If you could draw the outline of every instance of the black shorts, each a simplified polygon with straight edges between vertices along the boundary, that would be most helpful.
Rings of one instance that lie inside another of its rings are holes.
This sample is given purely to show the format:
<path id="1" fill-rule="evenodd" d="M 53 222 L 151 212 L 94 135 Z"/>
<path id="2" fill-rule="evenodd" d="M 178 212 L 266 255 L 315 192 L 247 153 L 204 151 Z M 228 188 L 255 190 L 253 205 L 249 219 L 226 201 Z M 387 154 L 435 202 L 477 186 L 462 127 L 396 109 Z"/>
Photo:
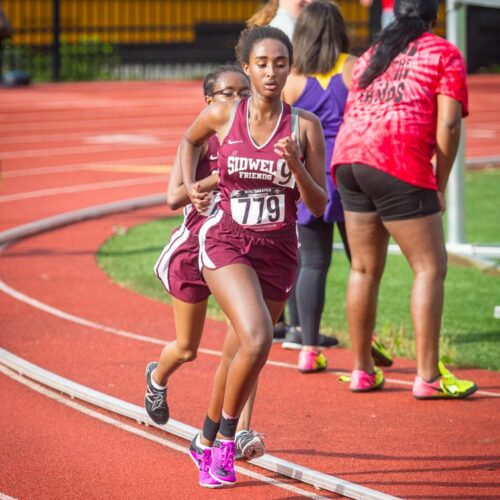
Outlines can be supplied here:
<path id="1" fill-rule="evenodd" d="M 345 164 L 336 167 L 335 173 L 336 181 L 341 197 L 344 209 L 348 211 L 366 213 L 377 212 L 381 219 L 386 221 L 416 218 L 430 215 L 440 212 L 440 207 L 436 191 L 416 186 L 398 179 L 376 168 L 361 164 Z"/>

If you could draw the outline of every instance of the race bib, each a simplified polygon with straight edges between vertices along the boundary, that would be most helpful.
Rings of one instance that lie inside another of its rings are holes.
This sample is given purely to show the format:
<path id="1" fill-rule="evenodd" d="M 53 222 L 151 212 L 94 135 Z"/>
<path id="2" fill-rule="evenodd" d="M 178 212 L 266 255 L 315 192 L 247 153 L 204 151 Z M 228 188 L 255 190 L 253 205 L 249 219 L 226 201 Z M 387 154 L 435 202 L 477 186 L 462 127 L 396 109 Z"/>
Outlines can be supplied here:
<path id="1" fill-rule="evenodd" d="M 261 229 L 267 229 L 271 226 L 279 226 L 285 220 L 285 197 L 284 190 L 279 188 L 265 188 L 267 189 L 244 190 L 239 190 L 231 192 L 231 214 L 233 219 L 242 226 L 254 226 Z"/>

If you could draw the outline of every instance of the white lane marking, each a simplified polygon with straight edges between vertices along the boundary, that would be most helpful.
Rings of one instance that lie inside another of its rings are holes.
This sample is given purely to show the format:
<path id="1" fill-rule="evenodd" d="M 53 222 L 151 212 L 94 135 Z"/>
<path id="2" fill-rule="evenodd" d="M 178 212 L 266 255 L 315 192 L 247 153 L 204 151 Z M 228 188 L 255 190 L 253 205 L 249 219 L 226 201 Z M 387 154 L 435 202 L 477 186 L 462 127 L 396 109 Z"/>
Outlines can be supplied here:
<path id="1" fill-rule="evenodd" d="M 77 145 L 47 148 L 42 147 L 33 149 L 27 149 L 2 153 L 2 161 L 31 158 L 39 158 L 59 156 L 70 155 L 78 155 L 90 153 L 99 153 L 111 151 L 110 146 L 105 144 L 93 144 L 89 145 Z M 112 149 L 113 152 L 121 151 L 125 152 L 133 150 L 140 150 L 141 144 L 136 144 L 114 143 Z M 177 145 L 179 141 L 169 140 L 159 141 L 155 144 L 147 144 L 153 148 L 164 148 Z"/>
<path id="2" fill-rule="evenodd" d="M 0 291 L 13 298 L 30 306 L 65 320 L 79 324 L 93 329 L 139 341 L 162 345 L 168 343 L 168 341 L 106 326 L 65 312 L 26 295 L 19 291 L 12 288 L 0 279 Z M 268 360 L 266 364 L 277 367 L 296 370 L 296 365 L 289 363 L 278 361 Z M 391 378 L 385 378 L 386 382 L 392 383 L 397 385 L 412 386 L 413 382 Z M 222 352 L 215 350 L 203 348 L 199 347 L 198 352 L 209 355 L 221 356 Z M 475 393 L 492 397 L 500 397 L 500 393 L 479 390 Z M 328 371 L 327 373 L 335 376 L 346 375 L 346 371 Z"/>
<path id="3" fill-rule="evenodd" d="M 18 135 L 13 136 L 5 135 L 0 138 L 0 144 L 10 145 L 15 144 L 31 144 L 43 142 L 54 142 L 63 143 L 67 141 L 78 140 L 90 134 L 97 134 L 98 131 L 87 130 L 89 131 L 72 132 L 44 133 L 41 131 L 35 135 Z M 177 128 L 173 127 L 166 129 L 154 127 L 148 128 L 138 128 L 129 130 L 125 129 L 115 128 L 113 133 L 134 134 L 152 134 L 165 140 L 169 137 L 181 136 L 185 132 L 185 128 L 179 127 Z"/>
<path id="4" fill-rule="evenodd" d="M 0 364 L 0 372 L 14 380 L 43 395 L 61 404 L 65 405 L 90 417 L 139 437 L 146 439 L 184 454 L 188 454 L 187 448 L 169 440 L 122 422 L 89 408 L 43 386 L 17 374 L 8 368 Z M 295 486 L 284 483 L 277 480 L 239 466 L 235 466 L 235 470 L 240 474 L 285 490 L 304 497 L 319 500 L 326 500 L 327 497 L 312 493 Z"/>
<path id="5" fill-rule="evenodd" d="M 468 127 L 467 132 L 467 134 L 469 138 L 481 139 L 496 139 L 497 135 L 498 135 L 496 131 L 492 129 L 484 128 L 478 128 Z"/>
<path id="6" fill-rule="evenodd" d="M 0 196 L 0 203 L 3 203 L 28 199 L 30 200 L 34 198 L 51 196 L 76 192 L 100 190 L 107 189 L 111 189 L 119 187 L 134 185 L 140 185 L 167 182 L 168 176 L 162 175 L 150 175 L 147 177 L 135 178 L 116 181 L 112 181 L 71 186 L 19 193 L 10 195 Z"/>
<path id="7" fill-rule="evenodd" d="M 78 121 L 72 118 L 49 121 L 9 122 L 8 126 L 4 127 L 0 124 L 0 133 L 4 130 L 9 133 L 18 132 L 22 133 L 39 131 L 41 130 L 55 132 L 69 129 L 78 131 L 81 130 L 86 132 L 97 131 L 102 131 L 103 127 L 108 127 L 113 130 L 117 127 L 123 126 L 124 117 L 110 118 L 100 118 L 93 116 L 78 118 Z M 195 110 L 182 113 L 165 112 L 162 110 L 160 114 L 147 117 L 134 117 L 128 116 L 126 119 L 128 126 L 135 126 L 150 127 L 158 124 L 165 125 L 165 116 L 168 114 L 169 119 L 173 121 L 177 118 L 185 118 L 186 128 L 199 112 L 199 107 Z"/>
<path id="8" fill-rule="evenodd" d="M 124 160 L 112 160 L 108 161 L 102 161 L 87 163 L 78 163 L 67 165 L 47 167 L 20 169 L 3 171 L 2 176 L 4 179 L 18 177 L 43 175 L 49 173 L 71 172 L 81 170 L 107 169 L 114 166 L 118 167 L 124 164 Z M 139 164 L 143 163 L 146 165 L 159 162 L 165 163 L 166 154 L 161 156 L 157 156 L 134 158 L 134 164 Z"/>
<path id="9" fill-rule="evenodd" d="M 16 498 L 12 497 L 0 492 L 0 500 L 17 500 Z"/>
<path id="10" fill-rule="evenodd" d="M 113 134 L 105 134 L 82 137 L 82 142 L 86 144 L 119 144 L 148 145 L 163 144 L 168 141 L 161 140 L 160 138 L 155 135 L 147 134 L 115 133 Z"/>

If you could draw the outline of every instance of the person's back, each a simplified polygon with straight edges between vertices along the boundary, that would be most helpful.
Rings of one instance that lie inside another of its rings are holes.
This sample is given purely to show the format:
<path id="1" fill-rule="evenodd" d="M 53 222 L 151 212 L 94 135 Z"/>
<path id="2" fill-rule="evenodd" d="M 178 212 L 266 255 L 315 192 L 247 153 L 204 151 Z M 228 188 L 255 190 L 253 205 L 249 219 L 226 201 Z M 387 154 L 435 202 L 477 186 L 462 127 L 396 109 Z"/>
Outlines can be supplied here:
<path id="1" fill-rule="evenodd" d="M 317 0 L 306 7 L 299 17 L 294 36 L 295 64 L 284 91 L 284 99 L 295 106 L 314 113 L 320 120 L 323 128 L 325 140 L 325 172 L 329 175 L 329 170 L 336 137 L 343 118 L 355 57 L 348 54 L 349 46 L 345 23 L 338 8 L 328 0 Z M 326 222 L 343 219 L 342 208 L 331 177 L 327 175 L 327 181 L 330 201 L 323 217 Z M 299 206 L 299 223 L 310 223 L 313 219 L 303 206 Z"/>
<path id="2" fill-rule="evenodd" d="M 283 94 L 284 99 L 294 106 L 314 113 L 322 124 L 325 142 L 325 177 L 329 199 L 324 214 L 320 217 L 315 217 L 302 202 L 298 206 L 298 232 L 300 244 L 300 265 L 294 293 L 288 303 L 292 327 L 287 332 L 283 348 L 293 348 L 302 345 L 298 366 L 300 372 L 320 371 L 326 368 L 328 362 L 318 348 L 337 345 L 338 340 L 320 335 L 319 328 L 324 302 L 327 272 L 330 265 L 333 237 L 333 223 L 337 223 L 339 230 L 343 235 L 343 213 L 340 197 L 329 174 L 329 168 L 335 141 L 342 120 L 354 58 L 348 54 L 349 45 L 344 21 L 338 7 L 328 0 L 316 0 L 304 8 L 297 21 L 293 39 L 295 62 Z"/>
<path id="3" fill-rule="evenodd" d="M 341 53 L 334 66 L 328 74 L 308 75 L 304 90 L 294 104 L 297 107 L 313 112 L 320 120 L 323 127 L 325 139 L 325 163 L 329 166 L 337 134 L 344 115 L 344 110 L 348 93 L 348 89 L 344 81 L 343 74 L 344 66 L 346 61 L 350 56 L 346 53 Z"/>
<path id="4" fill-rule="evenodd" d="M 466 398 L 478 389 L 472 381 L 459 379 L 449 372 L 439 359 L 439 338 L 444 299 L 444 282 L 447 270 L 447 258 L 443 230 L 442 215 L 446 208 L 445 191 L 460 139 L 461 117 L 467 115 L 467 91 L 464 61 L 455 46 L 427 32 L 437 23 L 438 0 L 398 0 L 395 4 L 395 21 L 382 31 L 372 49 L 362 56 L 356 68 L 344 118 L 337 140 L 332 170 L 342 197 L 352 254 L 352 260 L 346 300 L 346 309 L 353 354 L 353 369 L 349 384 L 352 392 L 364 392 L 382 389 L 385 377 L 369 358 L 369 339 L 375 325 L 378 293 L 386 259 L 389 236 L 399 245 L 413 272 L 413 280 L 410 307 L 416 344 L 417 375 L 413 385 L 413 396 L 417 399 Z M 430 164 L 434 151 L 436 155 L 435 168 Z"/>
<path id="5" fill-rule="evenodd" d="M 395 57 L 387 69 L 373 80 L 366 88 L 361 88 L 360 79 L 367 68 L 373 55 L 373 48 L 363 54 L 356 65 L 353 75 L 353 84 L 345 112 L 346 119 L 341 131 L 335 154 L 335 163 L 343 163 L 345 158 L 381 169 L 413 184 L 432 189 L 436 189 L 436 181 L 430 161 L 435 151 L 436 101 L 436 93 L 444 94 L 458 99 L 463 105 L 463 116 L 467 115 L 467 89 L 462 57 L 455 47 L 439 36 L 426 32 L 410 43 L 404 51 Z"/>

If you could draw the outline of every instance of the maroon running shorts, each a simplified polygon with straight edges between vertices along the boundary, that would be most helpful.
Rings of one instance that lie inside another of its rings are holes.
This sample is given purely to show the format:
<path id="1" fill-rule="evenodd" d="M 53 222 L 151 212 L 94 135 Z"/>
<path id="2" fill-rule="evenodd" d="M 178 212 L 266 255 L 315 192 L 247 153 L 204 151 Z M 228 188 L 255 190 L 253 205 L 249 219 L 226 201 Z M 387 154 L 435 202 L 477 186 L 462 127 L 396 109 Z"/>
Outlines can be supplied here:
<path id="1" fill-rule="evenodd" d="M 245 228 L 234 221 L 231 216 L 219 209 L 213 216 L 209 217 L 202 227 L 199 234 L 200 242 L 200 256 L 201 266 L 211 269 L 217 269 L 232 264 L 244 264 L 253 268 L 257 273 L 265 299 L 275 301 L 286 301 L 290 294 L 296 278 L 298 252 L 296 226 L 290 226 L 274 231 L 256 231 Z"/>
<path id="2" fill-rule="evenodd" d="M 206 299 L 210 294 L 209 289 L 199 269 L 199 243 L 198 236 L 192 234 L 183 225 L 174 231 L 169 242 L 162 252 L 155 265 L 155 273 L 163 284 L 168 292 L 174 297 L 186 303 L 197 303 Z"/>

